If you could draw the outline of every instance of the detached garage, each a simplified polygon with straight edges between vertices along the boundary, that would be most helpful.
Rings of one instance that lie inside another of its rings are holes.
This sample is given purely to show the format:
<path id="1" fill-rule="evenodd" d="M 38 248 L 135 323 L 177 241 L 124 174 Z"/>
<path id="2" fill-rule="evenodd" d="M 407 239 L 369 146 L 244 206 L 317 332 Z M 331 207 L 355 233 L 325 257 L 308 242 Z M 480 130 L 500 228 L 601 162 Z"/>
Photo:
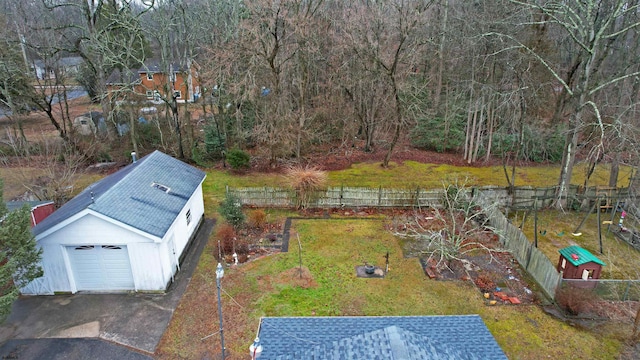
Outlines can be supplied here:
<path id="1" fill-rule="evenodd" d="M 164 291 L 171 282 L 179 266 L 182 254 L 188 246 L 204 216 L 202 189 L 205 173 L 198 169 L 160 152 L 156 151 L 92 185 L 33 228 L 37 243 L 43 249 L 42 262 L 44 276 L 33 281 L 20 291 L 24 294 L 41 295 L 58 292 L 75 293 L 79 291 L 95 292 L 146 291 Z"/>

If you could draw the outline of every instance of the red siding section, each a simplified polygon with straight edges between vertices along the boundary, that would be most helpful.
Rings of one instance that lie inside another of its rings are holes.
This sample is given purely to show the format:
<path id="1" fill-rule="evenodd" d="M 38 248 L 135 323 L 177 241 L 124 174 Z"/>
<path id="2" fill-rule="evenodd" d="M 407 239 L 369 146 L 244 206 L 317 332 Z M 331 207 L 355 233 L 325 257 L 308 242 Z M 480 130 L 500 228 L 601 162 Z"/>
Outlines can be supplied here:
<path id="1" fill-rule="evenodd" d="M 34 226 L 39 223 L 55 211 L 54 203 L 53 202 L 51 203 L 42 205 L 32 208 L 31 212 L 32 214 L 32 226 Z"/>

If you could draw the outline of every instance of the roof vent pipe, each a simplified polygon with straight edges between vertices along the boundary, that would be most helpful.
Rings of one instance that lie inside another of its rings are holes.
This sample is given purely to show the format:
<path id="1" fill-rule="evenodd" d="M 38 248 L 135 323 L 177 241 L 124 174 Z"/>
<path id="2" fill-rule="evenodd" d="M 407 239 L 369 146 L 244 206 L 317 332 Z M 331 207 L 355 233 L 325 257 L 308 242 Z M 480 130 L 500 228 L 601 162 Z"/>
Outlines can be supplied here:
<path id="1" fill-rule="evenodd" d="M 134 164 L 137 160 L 137 156 L 136 152 L 131 152 L 132 161 Z"/>

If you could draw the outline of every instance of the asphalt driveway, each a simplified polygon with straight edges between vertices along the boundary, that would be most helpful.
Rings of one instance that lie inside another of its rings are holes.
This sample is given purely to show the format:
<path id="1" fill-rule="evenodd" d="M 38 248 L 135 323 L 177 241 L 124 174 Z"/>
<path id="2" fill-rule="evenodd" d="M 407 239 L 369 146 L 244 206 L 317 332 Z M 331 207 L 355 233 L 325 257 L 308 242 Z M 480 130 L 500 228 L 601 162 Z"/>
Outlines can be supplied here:
<path id="1" fill-rule="evenodd" d="M 92 358 L 145 359 L 154 352 L 187 286 L 214 225 L 214 221 L 206 218 L 188 251 L 174 282 L 165 294 L 84 294 L 22 297 L 14 303 L 11 314 L 0 327 L 0 358 L 31 359 L 41 358 L 54 359 L 85 359 L 89 353 Z"/>

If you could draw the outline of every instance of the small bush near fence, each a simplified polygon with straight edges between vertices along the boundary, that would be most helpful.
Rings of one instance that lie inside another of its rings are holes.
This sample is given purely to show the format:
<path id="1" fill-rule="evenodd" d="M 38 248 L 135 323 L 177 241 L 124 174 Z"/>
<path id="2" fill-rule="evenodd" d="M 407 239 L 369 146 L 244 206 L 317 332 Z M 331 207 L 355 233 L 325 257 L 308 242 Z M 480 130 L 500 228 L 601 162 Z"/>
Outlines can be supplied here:
<path id="1" fill-rule="evenodd" d="M 590 312 L 596 301 L 596 295 L 592 289 L 587 289 L 570 286 L 565 286 L 557 290 L 556 295 L 556 300 L 559 305 L 569 313 L 576 316 L 581 314 Z"/>
<path id="2" fill-rule="evenodd" d="M 266 219 L 267 217 L 265 211 L 261 209 L 257 209 L 249 212 L 247 218 L 247 222 L 250 227 L 261 229 L 266 223 Z"/>
<path id="3" fill-rule="evenodd" d="M 245 222 L 245 216 L 242 209 L 242 204 L 240 199 L 231 193 L 227 192 L 224 201 L 220 205 L 219 209 L 219 213 L 225 218 L 227 222 L 237 228 Z"/>

